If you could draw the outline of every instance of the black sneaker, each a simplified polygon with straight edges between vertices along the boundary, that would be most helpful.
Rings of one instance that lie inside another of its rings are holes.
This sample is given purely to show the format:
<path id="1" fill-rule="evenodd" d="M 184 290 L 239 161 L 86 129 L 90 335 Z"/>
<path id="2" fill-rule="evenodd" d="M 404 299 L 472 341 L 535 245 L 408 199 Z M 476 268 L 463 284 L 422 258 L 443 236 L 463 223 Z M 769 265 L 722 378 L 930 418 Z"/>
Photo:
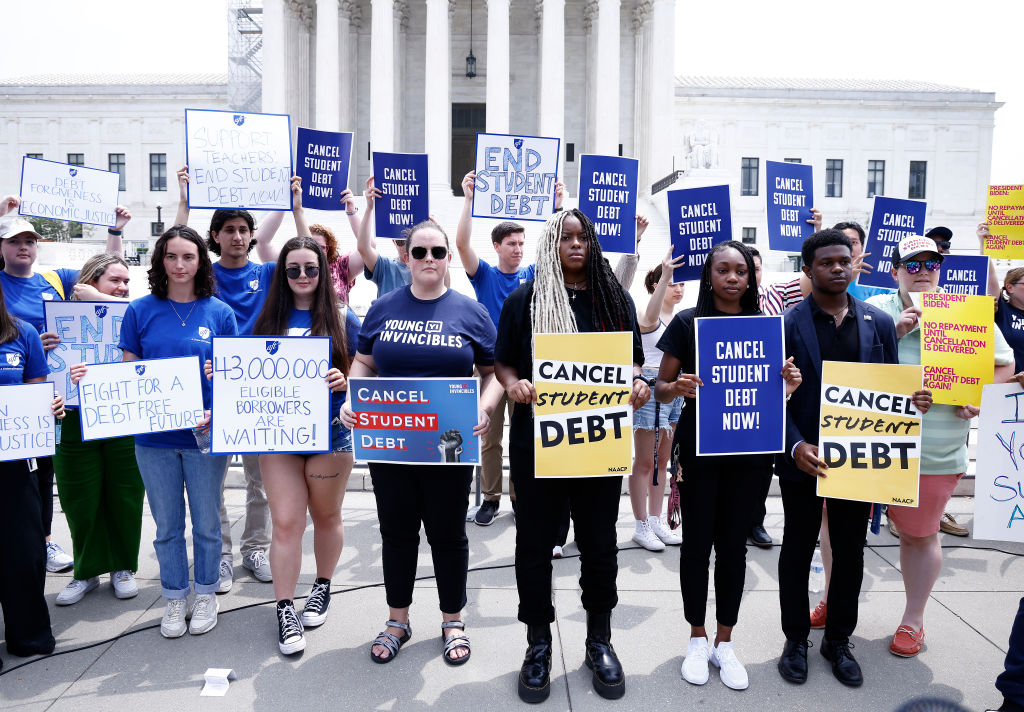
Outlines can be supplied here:
<path id="1" fill-rule="evenodd" d="M 331 598 L 330 588 L 331 580 L 323 578 L 317 578 L 314 583 L 311 592 L 307 598 L 301 616 L 301 622 L 304 627 L 317 627 L 325 622 Z"/>
<path id="2" fill-rule="evenodd" d="M 475 514 L 474 520 L 477 525 L 484 526 L 488 526 L 492 524 L 499 507 L 499 500 L 485 500 Z"/>
<path id="3" fill-rule="evenodd" d="M 279 648 L 282 654 L 289 655 L 305 650 L 306 642 L 303 633 L 303 627 L 297 616 L 294 606 L 291 600 L 278 601 L 276 610 L 279 628 Z"/>

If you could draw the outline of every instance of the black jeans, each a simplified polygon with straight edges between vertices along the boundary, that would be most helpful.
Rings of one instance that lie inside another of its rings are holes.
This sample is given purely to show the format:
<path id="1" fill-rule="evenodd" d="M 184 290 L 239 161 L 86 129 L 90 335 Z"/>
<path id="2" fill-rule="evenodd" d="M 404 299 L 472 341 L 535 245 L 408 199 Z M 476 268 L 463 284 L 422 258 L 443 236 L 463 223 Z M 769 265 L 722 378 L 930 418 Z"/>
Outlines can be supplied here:
<path id="1" fill-rule="evenodd" d="M 809 569 L 820 527 L 823 500 L 828 508 L 829 535 L 833 553 L 833 565 L 828 595 L 825 640 L 844 643 L 854 633 L 858 616 L 858 600 L 862 584 L 864 563 L 863 552 L 870 508 L 870 503 L 836 499 L 824 500 L 816 495 L 815 480 L 797 481 L 782 477 L 780 483 L 785 516 L 784 532 L 779 561 L 779 580 L 782 629 L 788 641 L 805 641 L 810 631 L 810 604 L 808 594 Z"/>
<path id="2" fill-rule="evenodd" d="M 997 677 L 995 685 L 1004 698 L 1019 705 L 1024 706 L 1024 598 L 1022 598 L 1011 630 L 1007 655 L 1005 661 L 1005 670 Z"/>
<path id="3" fill-rule="evenodd" d="M 758 484 L 759 490 L 751 519 L 750 528 L 757 526 L 763 526 L 766 515 L 766 500 L 769 494 L 771 484 L 773 477 L 773 467 L 770 465 L 764 472 L 762 477 Z"/>
<path id="4" fill-rule="evenodd" d="M 37 458 L 37 469 L 35 473 L 40 498 L 41 514 L 41 521 L 45 537 L 50 536 L 53 516 L 53 502 L 54 470 L 52 457 Z"/>
<path id="5" fill-rule="evenodd" d="M 468 541 L 465 524 L 473 465 L 414 465 L 370 463 L 369 467 L 373 484 L 382 539 L 382 563 L 388 605 L 397 609 L 411 606 L 416 575 L 421 521 L 430 545 L 441 612 L 455 614 L 465 607 L 468 563 Z"/>

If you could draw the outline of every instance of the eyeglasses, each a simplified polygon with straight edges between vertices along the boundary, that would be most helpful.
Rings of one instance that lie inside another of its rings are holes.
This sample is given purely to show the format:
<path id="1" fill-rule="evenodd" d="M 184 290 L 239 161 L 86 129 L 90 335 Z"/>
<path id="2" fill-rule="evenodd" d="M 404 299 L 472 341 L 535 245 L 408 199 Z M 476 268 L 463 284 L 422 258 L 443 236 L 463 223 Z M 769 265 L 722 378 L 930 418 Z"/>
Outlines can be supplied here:
<path id="1" fill-rule="evenodd" d="M 304 268 L 296 266 L 287 267 L 285 271 L 288 278 L 294 280 L 298 279 L 303 274 L 303 270 L 305 271 L 305 275 L 310 278 L 317 278 L 319 273 L 319 268 L 314 265 L 306 265 Z"/>
<path id="2" fill-rule="evenodd" d="M 951 241 L 933 240 L 938 247 L 943 250 L 948 250 L 951 246 Z"/>
<path id="3" fill-rule="evenodd" d="M 912 260 L 903 263 L 903 266 L 909 274 L 915 274 L 919 272 L 923 266 L 929 271 L 933 272 L 940 269 L 942 261 L 938 260 L 932 260 L 924 261 Z"/>
<path id="4" fill-rule="evenodd" d="M 443 260 L 448 254 L 448 248 L 444 246 L 434 246 L 430 248 L 430 255 L 436 260 Z M 414 246 L 409 252 L 412 258 L 418 260 L 422 260 L 426 258 L 427 252 L 427 248 L 423 246 Z"/>
<path id="5" fill-rule="evenodd" d="M 405 248 L 406 244 L 406 240 L 402 239 L 396 239 L 395 238 L 394 243 L 397 248 Z"/>

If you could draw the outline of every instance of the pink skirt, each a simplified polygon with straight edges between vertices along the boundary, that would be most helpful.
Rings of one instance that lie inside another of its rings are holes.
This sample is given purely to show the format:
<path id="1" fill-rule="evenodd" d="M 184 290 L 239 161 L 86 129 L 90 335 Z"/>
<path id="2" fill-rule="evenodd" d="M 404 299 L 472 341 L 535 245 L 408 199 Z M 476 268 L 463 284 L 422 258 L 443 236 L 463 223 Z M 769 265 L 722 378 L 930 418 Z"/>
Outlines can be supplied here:
<path id="1" fill-rule="evenodd" d="M 920 479 L 918 508 L 889 505 L 888 515 L 900 532 L 915 537 L 925 537 L 939 532 L 941 518 L 956 486 L 965 473 L 942 475 L 921 475 Z"/>

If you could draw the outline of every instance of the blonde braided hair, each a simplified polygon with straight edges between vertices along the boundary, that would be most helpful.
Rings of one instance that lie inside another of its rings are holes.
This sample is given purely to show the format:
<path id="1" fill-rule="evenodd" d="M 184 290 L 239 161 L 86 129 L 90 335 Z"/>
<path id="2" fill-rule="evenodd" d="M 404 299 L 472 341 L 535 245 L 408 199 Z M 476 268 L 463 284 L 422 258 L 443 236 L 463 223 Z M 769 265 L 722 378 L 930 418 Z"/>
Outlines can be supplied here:
<path id="1" fill-rule="evenodd" d="M 577 333 L 578 329 L 574 315 L 570 307 L 567 292 L 565 288 L 559 251 L 563 223 L 567 215 L 573 214 L 565 211 L 560 211 L 551 216 L 545 224 L 538 243 L 533 293 L 530 310 L 530 315 L 534 333 Z"/>

